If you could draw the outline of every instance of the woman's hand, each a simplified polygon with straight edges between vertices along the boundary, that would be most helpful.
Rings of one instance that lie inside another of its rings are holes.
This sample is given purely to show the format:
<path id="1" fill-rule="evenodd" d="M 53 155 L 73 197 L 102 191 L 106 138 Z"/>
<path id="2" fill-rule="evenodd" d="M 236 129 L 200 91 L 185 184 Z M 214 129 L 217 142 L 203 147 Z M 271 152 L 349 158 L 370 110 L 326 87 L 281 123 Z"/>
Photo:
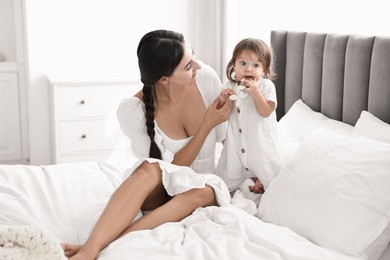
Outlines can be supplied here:
<path id="1" fill-rule="evenodd" d="M 252 192 L 256 193 L 260 193 L 260 194 L 264 193 L 264 187 L 263 185 L 257 177 L 253 177 L 251 178 L 255 183 L 255 185 L 252 185 L 248 186 L 248 189 Z"/>
<path id="2" fill-rule="evenodd" d="M 207 109 L 204 117 L 203 122 L 207 127 L 210 130 L 221 123 L 226 121 L 229 117 L 232 107 L 232 101 L 228 98 L 224 101 L 226 102 L 222 104 L 220 103 L 220 99 L 218 96 L 213 102 Z"/>
<path id="3" fill-rule="evenodd" d="M 220 93 L 219 97 L 218 95 L 219 103 L 217 106 L 217 110 L 218 109 L 222 108 L 225 103 L 226 103 L 228 99 L 229 101 L 229 96 L 233 95 L 234 93 L 235 92 L 231 89 L 223 89 Z"/>
<path id="4" fill-rule="evenodd" d="M 191 141 L 178 152 L 176 153 L 172 162 L 174 164 L 184 166 L 190 166 L 193 162 L 198 154 L 211 130 L 216 126 L 228 119 L 231 111 L 232 105 L 232 100 L 227 100 L 225 104 L 221 107 L 217 108 L 219 101 L 218 96 L 213 102 L 207 109 L 204 116 L 203 120 L 196 134 L 192 137 Z"/>

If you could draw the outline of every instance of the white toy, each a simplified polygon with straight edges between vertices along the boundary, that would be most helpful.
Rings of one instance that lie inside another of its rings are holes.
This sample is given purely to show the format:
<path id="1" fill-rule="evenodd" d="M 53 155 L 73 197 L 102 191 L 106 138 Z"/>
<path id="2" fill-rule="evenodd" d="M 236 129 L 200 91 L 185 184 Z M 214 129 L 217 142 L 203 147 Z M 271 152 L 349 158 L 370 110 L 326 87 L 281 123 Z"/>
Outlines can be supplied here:
<path id="1" fill-rule="evenodd" d="M 241 100 L 247 98 L 248 94 L 246 91 L 246 86 L 240 83 L 238 83 L 238 85 L 236 89 L 236 94 L 230 95 L 229 98 L 230 100 L 235 101 L 235 106 L 238 107 L 241 105 Z"/>

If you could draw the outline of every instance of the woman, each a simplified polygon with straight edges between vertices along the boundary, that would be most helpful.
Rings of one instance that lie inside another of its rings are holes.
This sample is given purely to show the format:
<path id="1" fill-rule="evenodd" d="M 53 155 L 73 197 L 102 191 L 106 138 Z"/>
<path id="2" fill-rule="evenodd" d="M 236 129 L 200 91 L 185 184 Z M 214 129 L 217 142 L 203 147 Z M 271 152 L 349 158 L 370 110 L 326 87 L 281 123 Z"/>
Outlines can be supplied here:
<path id="1" fill-rule="evenodd" d="M 113 194 L 86 242 L 81 246 L 63 244 L 65 254 L 72 259 L 96 259 L 100 251 L 115 239 L 131 231 L 154 228 L 166 222 L 180 221 L 199 207 L 227 204 L 231 199 L 227 188 L 220 178 L 213 174 L 215 165 L 215 144 L 224 138 L 226 121 L 231 111 L 231 102 L 227 102 L 223 107 L 217 107 L 221 84 L 215 72 L 209 67 L 195 60 L 191 47 L 181 34 L 165 30 L 148 32 L 140 41 L 137 51 L 141 80 L 144 85 L 142 90 L 133 97 L 123 100 L 118 110 L 118 117 L 122 130 L 130 138 L 134 155 L 141 161 L 124 174 L 124 182 Z M 139 209 L 150 212 L 134 221 Z"/>

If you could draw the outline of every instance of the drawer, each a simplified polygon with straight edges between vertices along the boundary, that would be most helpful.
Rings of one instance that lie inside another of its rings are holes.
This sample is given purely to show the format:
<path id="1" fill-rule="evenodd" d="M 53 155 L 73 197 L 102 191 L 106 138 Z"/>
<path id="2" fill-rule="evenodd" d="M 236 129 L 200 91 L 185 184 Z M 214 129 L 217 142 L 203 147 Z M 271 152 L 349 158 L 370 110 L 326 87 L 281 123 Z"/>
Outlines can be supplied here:
<path id="1" fill-rule="evenodd" d="M 84 86 L 80 87 L 74 86 L 57 87 L 57 93 L 56 97 L 57 107 L 57 114 L 59 118 L 70 118 L 93 117 L 100 117 L 110 115 L 115 115 L 119 104 L 120 104 L 121 100 L 127 97 L 133 96 L 133 87 L 126 85 L 121 86 Z"/>
<path id="2" fill-rule="evenodd" d="M 118 149 L 118 150 L 103 152 L 90 152 L 78 154 L 74 154 L 64 155 L 60 156 L 58 163 L 84 162 L 91 161 L 112 161 L 116 162 L 116 160 L 120 161 L 121 162 L 125 162 L 129 161 L 131 162 L 135 162 L 136 160 L 132 154 L 131 150 L 127 149 Z M 130 163 L 129 162 L 129 167 L 134 164 Z"/>
<path id="3" fill-rule="evenodd" d="M 91 151 L 96 151 L 113 150 L 117 148 L 130 148 L 130 142 L 126 136 L 122 132 L 118 124 L 108 120 L 87 120 L 83 121 L 65 121 L 59 123 L 59 154 L 67 154 Z"/>

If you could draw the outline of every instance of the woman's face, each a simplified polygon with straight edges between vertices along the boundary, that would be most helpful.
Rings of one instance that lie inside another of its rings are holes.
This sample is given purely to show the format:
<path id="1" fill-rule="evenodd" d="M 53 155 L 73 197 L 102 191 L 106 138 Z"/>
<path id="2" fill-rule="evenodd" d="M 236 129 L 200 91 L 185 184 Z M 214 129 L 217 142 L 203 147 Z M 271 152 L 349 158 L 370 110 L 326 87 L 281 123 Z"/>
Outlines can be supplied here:
<path id="1" fill-rule="evenodd" d="M 170 78 L 170 84 L 173 84 L 181 86 L 187 85 L 196 81 L 197 70 L 201 68 L 200 64 L 196 61 L 195 56 L 189 43 L 185 41 L 184 46 L 184 53 L 183 57 L 181 61 L 175 69 L 171 77 Z"/>
<path id="2" fill-rule="evenodd" d="M 238 57 L 236 61 L 234 63 L 234 67 L 236 78 L 237 81 L 241 81 L 244 77 L 253 78 L 257 81 L 260 79 L 263 73 L 263 66 L 261 62 L 259 60 L 256 54 L 251 51 L 245 50 L 238 56 Z"/>

